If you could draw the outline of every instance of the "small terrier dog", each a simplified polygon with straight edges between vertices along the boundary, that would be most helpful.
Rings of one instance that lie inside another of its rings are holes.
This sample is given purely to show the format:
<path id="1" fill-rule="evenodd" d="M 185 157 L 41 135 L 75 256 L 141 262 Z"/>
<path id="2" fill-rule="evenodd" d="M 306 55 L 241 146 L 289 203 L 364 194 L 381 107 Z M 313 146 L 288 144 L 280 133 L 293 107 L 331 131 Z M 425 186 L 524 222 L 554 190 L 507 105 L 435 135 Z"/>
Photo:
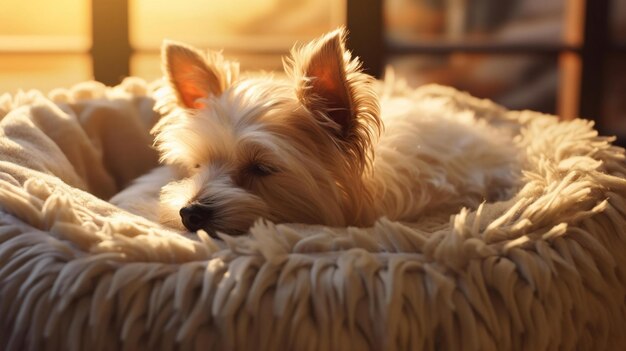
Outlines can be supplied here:
<path id="1" fill-rule="evenodd" d="M 204 53 L 180 43 L 165 42 L 162 51 L 164 72 L 173 94 L 156 102 L 163 116 L 152 131 L 163 164 L 114 197 L 111 202 L 130 211 L 174 228 L 192 231 L 203 229 L 213 236 L 218 232 L 234 235 L 246 233 L 258 218 L 272 221 L 343 226 L 370 226 L 383 215 L 392 220 L 413 221 L 426 212 L 477 205 L 486 199 L 501 199 L 514 184 L 517 155 L 508 137 L 468 112 L 449 112 L 441 99 L 411 99 L 412 92 L 399 96 L 384 96 L 379 100 L 377 90 L 382 84 L 360 70 L 360 62 L 345 49 L 345 30 L 338 29 L 292 51 L 284 63 L 287 79 L 269 76 L 240 78 L 238 64 L 224 59 L 219 52 Z"/>

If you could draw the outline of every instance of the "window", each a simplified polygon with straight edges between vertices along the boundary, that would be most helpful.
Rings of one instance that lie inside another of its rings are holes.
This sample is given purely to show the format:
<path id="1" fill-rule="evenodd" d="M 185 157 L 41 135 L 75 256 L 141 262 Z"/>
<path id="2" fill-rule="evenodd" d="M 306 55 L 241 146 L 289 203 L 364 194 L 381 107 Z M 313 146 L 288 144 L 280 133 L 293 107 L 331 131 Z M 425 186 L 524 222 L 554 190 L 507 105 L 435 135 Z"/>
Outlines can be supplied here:
<path id="1" fill-rule="evenodd" d="M 89 2 L 82 0 L 59 0 L 52 2 L 45 0 L 32 0 L 30 1 L 4 1 L 0 7 L 0 92 L 12 92 L 19 88 L 25 89 L 32 88 L 48 90 L 58 86 L 65 86 L 92 78 L 91 59 L 89 53 L 91 42 L 89 14 Z"/>
<path id="2" fill-rule="evenodd" d="M 288 53 L 294 42 L 305 42 L 344 23 L 345 10 L 333 0 L 306 0 L 302 1 L 282 0 L 268 0 L 264 1 L 252 0 L 224 1 L 185 0 L 175 2 L 163 0 L 129 0 L 130 18 L 130 42 L 134 52 L 131 58 L 131 73 L 151 79 L 161 76 L 159 50 L 163 38 L 178 40 L 203 48 L 223 49 L 226 57 L 237 58 L 243 70 L 277 70 L 282 69 L 281 57 Z"/>
<path id="3" fill-rule="evenodd" d="M 316 0 L 220 1 L 180 0 L 175 2 L 160 0 L 32 0 L 28 2 L 9 1 L 4 3 L 0 15 L 0 91 L 33 88 L 47 90 L 93 78 L 113 85 L 129 74 L 153 80 L 161 75 L 159 49 L 163 38 L 177 39 L 199 47 L 224 49 L 225 55 L 239 60 L 243 70 L 273 70 L 282 68 L 281 57 L 287 53 L 294 42 L 304 42 L 345 23 L 350 31 L 349 47 L 362 58 L 369 73 L 380 76 L 385 65 L 391 65 L 413 85 L 433 82 L 455 86 L 481 97 L 490 98 L 510 108 L 540 110 L 570 118 L 581 115 L 596 118 L 602 133 L 624 135 L 626 131 L 623 78 L 626 68 L 626 2 L 618 0 L 347 0 Z"/>
<path id="4" fill-rule="evenodd" d="M 174 39 L 205 48 L 224 49 L 226 55 L 240 60 L 243 70 L 272 70 L 282 68 L 281 56 L 287 54 L 295 41 L 304 42 L 345 23 L 345 7 L 334 0 L 305 0 L 296 2 L 289 0 L 241 0 L 230 2 L 222 1 L 180 0 L 175 2 L 162 0 L 60 0 L 56 1 L 34 0 L 29 2 L 5 1 L 0 10 L 0 92 L 14 92 L 19 89 L 39 89 L 47 91 L 55 87 L 67 87 L 78 82 L 94 78 L 109 85 L 118 83 L 124 76 L 133 75 L 153 79 L 161 76 L 159 50 L 163 38 Z"/>

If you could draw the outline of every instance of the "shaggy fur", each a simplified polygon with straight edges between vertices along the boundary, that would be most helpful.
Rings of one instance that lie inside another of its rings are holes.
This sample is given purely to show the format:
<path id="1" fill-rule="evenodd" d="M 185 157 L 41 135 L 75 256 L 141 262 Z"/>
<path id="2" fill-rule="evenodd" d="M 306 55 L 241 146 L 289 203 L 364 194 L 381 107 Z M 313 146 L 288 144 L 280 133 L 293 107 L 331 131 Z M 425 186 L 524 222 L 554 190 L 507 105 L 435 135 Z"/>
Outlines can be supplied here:
<path id="1" fill-rule="evenodd" d="M 475 207 L 482 201 L 502 199 L 514 190 L 519 174 L 519 154 L 512 146 L 502 147 L 511 136 L 477 120 L 471 111 L 451 116 L 437 101 L 418 101 L 410 96 L 403 97 L 379 96 L 374 90 L 374 79 L 360 71 L 360 62 L 344 48 L 345 31 L 337 30 L 294 50 L 285 61 L 287 80 L 269 76 L 238 79 L 238 66 L 225 61 L 219 53 L 204 54 L 185 45 L 168 42 L 163 47 L 164 70 L 176 97 L 173 103 L 164 98 L 160 105 L 165 115 L 153 131 L 164 167 L 138 180 L 135 185 L 112 199 L 112 203 L 154 220 L 156 209 L 161 223 L 177 229 L 203 229 L 212 234 L 219 231 L 231 234 L 245 233 L 257 218 L 264 218 L 272 221 L 340 226 L 370 226 L 383 215 L 392 220 L 414 221 L 425 212 L 446 208 Z M 196 224 L 186 224 L 184 214 L 191 207 L 203 210 L 194 212 Z M 162 189 L 158 201 L 154 196 L 156 189 Z M 142 195 L 137 189 L 146 189 L 149 193 Z"/>
<path id="2" fill-rule="evenodd" d="M 139 174 L 157 166 L 158 155 L 149 146 L 148 132 L 157 118 L 152 111 L 154 93 L 140 79 L 129 80 L 112 89 L 93 83 L 56 91 L 49 99 L 40 94 L 0 95 L 0 349 L 8 351 L 51 350 L 390 350 L 626 350 L 626 168 L 623 149 L 611 145 L 611 139 L 599 136 L 587 120 L 559 122 L 557 118 L 530 111 L 514 112 L 449 88 L 428 85 L 415 90 L 400 85 L 388 86 L 389 97 L 405 98 L 441 108 L 436 115 L 450 116 L 442 124 L 471 115 L 478 130 L 486 123 L 499 133 L 514 135 L 495 148 L 516 146 L 523 155 L 521 188 L 506 202 L 486 202 L 475 209 L 464 209 L 450 215 L 451 208 L 422 215 L 419 220 L 408 224 L 382 219 L 369 229 L 258 223 L 250 229 L 250 235 L 213 240 L 202 231 L 190 238 L 120 210 L 91 194 L 106 198 Z"/>

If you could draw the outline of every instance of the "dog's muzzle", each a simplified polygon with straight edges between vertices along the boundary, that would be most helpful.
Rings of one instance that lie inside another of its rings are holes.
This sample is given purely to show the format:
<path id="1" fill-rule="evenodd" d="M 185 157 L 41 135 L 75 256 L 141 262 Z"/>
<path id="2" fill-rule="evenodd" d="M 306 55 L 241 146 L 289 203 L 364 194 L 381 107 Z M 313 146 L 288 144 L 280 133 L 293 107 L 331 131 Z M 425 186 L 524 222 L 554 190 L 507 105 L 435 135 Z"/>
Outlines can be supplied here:
<path id="1" fill-rule="evenodd" d="M 199 203 L 193 203 L 180 209 L 179 213 L 183 224 L 188 230 L 194 232 L 200 229 L 206 229 L 209 227 L 214 215 L 214 211 L 210 206 Z"/>

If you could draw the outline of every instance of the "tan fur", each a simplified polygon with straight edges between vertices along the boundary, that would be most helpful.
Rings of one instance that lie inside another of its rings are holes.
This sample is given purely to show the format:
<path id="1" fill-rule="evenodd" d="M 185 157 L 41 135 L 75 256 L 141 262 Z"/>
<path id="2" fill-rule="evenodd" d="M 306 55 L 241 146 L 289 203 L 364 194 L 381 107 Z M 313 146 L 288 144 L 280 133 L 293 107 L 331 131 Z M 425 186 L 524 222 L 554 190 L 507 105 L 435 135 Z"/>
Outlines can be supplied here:
<path id="1" fill-rule="evenodd" d="M 449 117 L 442 103 L 408 96 L 378 97 L 374 79 L 360 71 L 360 62 L 345 49 L 345 31 L 340 29 L 295 49 L 284 62 L 288 80 L 267 76 L 238 79 L 238 67 L 215 53 L 204 55 L 189 46 L 172 43 L 164 44 L 164 71 L 174 92 L 160 101 L 159 108 L 165 115 L 153 131 L 164 168 L 154 172 L 143 183 L 162 189 L 158 204 L 158 219 L 168 226 L 184 229 L 178 212 L 196 203 L 212 215 L 201 227 L 209 232 L 244 233 L 257 218 L 264 218 L 277 222 L 292 222 L 341 226 L 369 226 L 382 216 L 395 220 L 414 220 L 423 212 L 477 205 L 492 194 L 504 197 L 515 186 L 518 157 L 515 149 L 498 147 L 508 136 L 495 133 L 489 125 L 470 114 L 461 119 Z"/>

